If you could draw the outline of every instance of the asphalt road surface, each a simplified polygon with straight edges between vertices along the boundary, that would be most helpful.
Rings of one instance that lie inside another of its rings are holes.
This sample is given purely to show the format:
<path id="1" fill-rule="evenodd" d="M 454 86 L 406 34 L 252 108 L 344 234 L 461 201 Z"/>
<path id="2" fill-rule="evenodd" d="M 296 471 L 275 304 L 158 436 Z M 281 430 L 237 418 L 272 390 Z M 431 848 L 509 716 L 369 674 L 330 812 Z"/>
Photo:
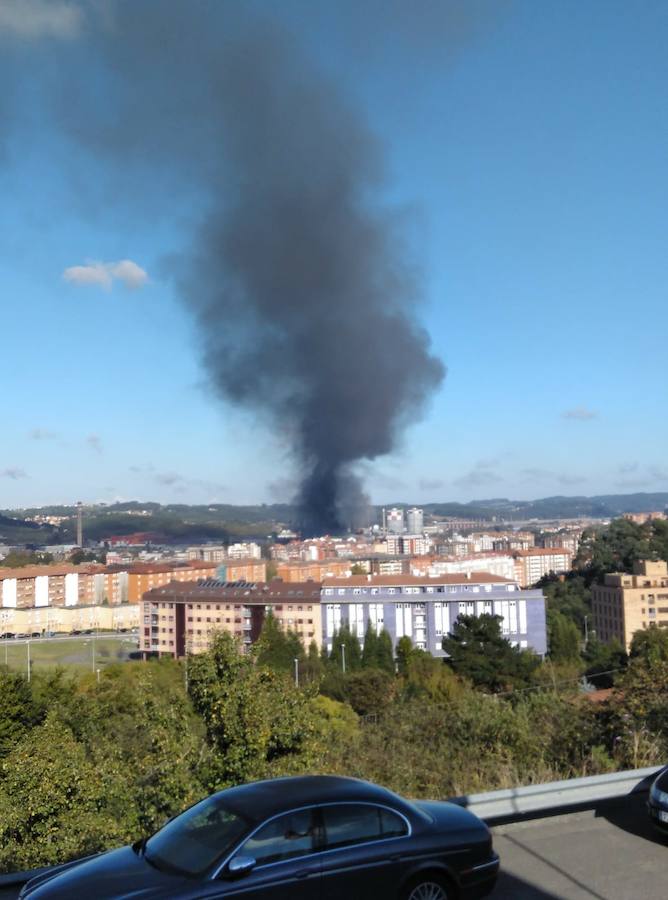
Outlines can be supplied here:
<path id="1" fill-rule="evenodd" d="M 491 900 L 642 900 L 665 900 L 668 896 L 668 840 L 655 833 L 645 812 L 645 796 L 636 796 L 584 812 L 493 828 L 495 847 L 501 858 L 501 874 Z"/>
<path id="2" fill-rule="evenodd" d="M 668 841 L 654 833 L 644 810 L 645 796 L 638 796 L 593 810 L 493 828 L 495 846 L 501 857 L 501 875 L 490 900 L 666 900 L 668 896 Z M 18 887 L 3 890 L 0 886 L 0 900 L 16 900 Z"/>

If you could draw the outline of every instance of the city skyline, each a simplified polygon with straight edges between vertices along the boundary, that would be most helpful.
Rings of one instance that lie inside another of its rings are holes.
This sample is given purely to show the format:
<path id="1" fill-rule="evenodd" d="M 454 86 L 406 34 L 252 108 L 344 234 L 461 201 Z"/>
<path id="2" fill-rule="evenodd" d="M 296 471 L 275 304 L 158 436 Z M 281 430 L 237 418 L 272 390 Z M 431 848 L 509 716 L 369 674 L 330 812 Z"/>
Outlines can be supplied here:
<path id="1" fill-rule="evenodd" d="M 449 500 L 511 499 L 667 490 L 668 470 L 661 451 L 668 427 L 658 416 L 668 374 L 662 338 L 666 323 L 665 184 L 663 156 L 667 126 L 662 87 L 667 75 L 668 12 L 656 3 L 631 11 L 623 2 L 557 5 L 548 9 L 524 2 L 509 5 L 471 4 L 478 12 L 458 31 L 451 21 L 437 22 L 442 42 L 411 32 L 411 46 L 398 45 L 394 31 L 380 29 L 374 52 L 361 56 L 354 33 L 380 24 L 356 14 L 351 7 L 309 16 L 303 2 L 285 3 L 281 24 L 341 87 L 383 143 L 391 178 L 383 199 L 391 215 L 404 217 L 411 256 L 422 273 L 425 301 L 418 315 L 449 372 L 422 421 L 406 431 L 394 453 L 357 466 L 373 502 Z M 33 78 L 10 98 L 0 168 L 4 202 L 0 216 L 0 271 L 6 299 L 2 371 L 6 417 L 0 456 L 0 505 L 6 508 L 64 502 L 143 498 L 160 501 L 247 503 L 292 500 L 298 475 L 284 433 L 216 398 L 206 385 L 192 315 L 178 302 L 168 264 L 201 209 L 201 200 L 179 182 L 166 204 L 159 174 L 145 182 L 130 164 L 126 193 L 113 192 L 103 163 L 66 139 L 38 106 L 25 113 L 23 92 L 46 79 L 59 53 L 72 54 L 71 73 L 93 72 L 86 48 L 91 23 L 55 15 L 69 5 L 53 2 L 51 20 L 30 20 L 31 3 L 23 4 L 23 19 L 0 19 L 1 68 L 11 85 L 17 59 L 30 55 Z"/>

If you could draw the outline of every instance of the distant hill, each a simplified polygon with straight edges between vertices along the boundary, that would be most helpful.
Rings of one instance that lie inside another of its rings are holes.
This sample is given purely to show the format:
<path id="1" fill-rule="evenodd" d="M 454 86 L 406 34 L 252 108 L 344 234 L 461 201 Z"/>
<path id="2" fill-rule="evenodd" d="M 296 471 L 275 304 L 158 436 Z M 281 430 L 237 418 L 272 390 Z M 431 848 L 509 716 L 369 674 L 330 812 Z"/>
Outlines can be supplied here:
<path id="1" fill-rule="evenodd" d="M 277 504 L 238 506 L 227 504 L 193 505 L 133 501 L 122 503 L 84 507 L 84 532 L 87 539 L 99 541 L 113 536 L 130 534 L 134 532 L 152 532 L 166 542 L 192 542 L 216 540 L 262 539 L 286 526 L 294 527 L 297 520 L 297 508 L 288 504 Z M 421 504 L 426 513 L 439 516 L 504 521 L 515 521 L 532 519 L 611 518 L 630 512 L 662 511 L 668 507 L 668 492 L 589 496 L 557 496 L 528 501 L 520 501 L 498 498 L 462 503 L 448 502 Z M 53 544 L 74 542 L 76 531 L 76 506 L 53 506 L 49 507 L 0 511 L 0 543 L 15 544 Z M 38 525 L 25 519 L 37 515 L 48 515 L 69 517 L 60 526 Z M 381 520 L 381 507 L 376 507 L 376 521 Z M 413 505 L 404 502 L 386 505 L 406 506 Z"/>
<path id="2" fill-rule="evenodd" d="M 668 505 L 668 492 L 601 495 L 591 497 L 579 496 L 572 497 L 557 496 L 528 501 L 516 501 L 505 499 L 482 500 L 464 504 L 449 503 L 441 504 L 427 504 L 423 506 L 424 510 L 436 515 L 490 519 L 493 516 L 510 519 L 562 519 L 582 517 L 610 518 L 633 512 L 664 511 Z"/>

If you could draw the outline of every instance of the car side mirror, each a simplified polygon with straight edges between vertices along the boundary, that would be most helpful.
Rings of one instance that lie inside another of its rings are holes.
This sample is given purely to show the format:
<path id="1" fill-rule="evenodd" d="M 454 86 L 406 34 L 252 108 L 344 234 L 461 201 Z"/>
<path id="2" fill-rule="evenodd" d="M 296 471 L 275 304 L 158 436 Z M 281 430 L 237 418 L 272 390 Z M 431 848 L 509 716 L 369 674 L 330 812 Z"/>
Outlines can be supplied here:
<path id="1" fill-rule="evenodd" d="M 257 863 L 254 857 L 241 855 L 232 859 L 227 866 L 227 872 L 230 877 L 237 878 L 242 877 L 250 873 Z"/>

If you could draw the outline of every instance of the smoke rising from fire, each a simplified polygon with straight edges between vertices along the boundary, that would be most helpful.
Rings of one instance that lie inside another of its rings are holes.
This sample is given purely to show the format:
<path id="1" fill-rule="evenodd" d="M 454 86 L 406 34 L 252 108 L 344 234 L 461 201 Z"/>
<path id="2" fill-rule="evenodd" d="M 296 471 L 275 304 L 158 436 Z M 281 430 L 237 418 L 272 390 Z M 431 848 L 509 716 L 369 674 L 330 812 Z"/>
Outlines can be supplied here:
<path id="1" fill-rule="evenodd" d="M 287 435 L 300 476 L 299 504 L 304 532 L 328 533 L 353 523 L 365 499 L 354 465 L 391 452 L 406 425 L 417 418 L 446 373 L 416 317 L 422 287 L 408 255 L 400 217 L 383 204 L 386 185 L 383 148 L 363 117 L 335 81 L 327 77 L 277 25 L 234 10 L 242 4 L 207 4 L 151 0 L 116 3 L 102 20 L 89 5 L 84 47 L 49 47 L 54 61 L 67 52 L 71 64 L 58 66 L 58 86 L 48 100 L 66 133 L 106 162 L 117 181 L 131 170 L 192 197 L 200 212 L 186 245 L 170 256 L 169 269 L 181 297 L 197 319 L 204 363 L 212 388 L 223 398 L 261 415 Z M 88 64 L 90 76 L 83 85 L 71 60 L 78 54 L 78 65 Z"/>

